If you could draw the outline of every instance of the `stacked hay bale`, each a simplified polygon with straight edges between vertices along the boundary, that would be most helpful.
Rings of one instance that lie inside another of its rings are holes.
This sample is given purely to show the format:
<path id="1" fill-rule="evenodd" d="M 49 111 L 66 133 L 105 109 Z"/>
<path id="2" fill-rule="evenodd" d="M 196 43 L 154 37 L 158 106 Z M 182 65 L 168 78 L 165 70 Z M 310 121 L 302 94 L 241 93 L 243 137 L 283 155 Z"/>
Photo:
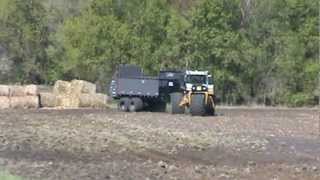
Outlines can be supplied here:
<path id="1" fill-rule="evenodd" d="M 0 96 L 0 109 L 6 109 L 10 108 L 10 101 L 9 97 L 4 96 Z"/>
<path id="2" fill-rule="evenodd" d="M 39 102 L 38 89 L 36 85 L 19 86 L 13 85 L 15 86 L 1 85 L 0 86 L 0 109 L 15 108 L 21 108 L 25 109 L 30 108 L 38 108 L 39 106 Z"/>
<path id="3" fill-rule="evenodd" d="M 9 98 L 10 90 L 9 86 L 4 85 L 0 85 L 0 109 L 5 109 L 10 108 L 10 102 Z"/>
<path id="4" fill-rule="evenodd" d="M 45 93 L 40 93 L 40 103 L 41 107 L 52 108 L 57 107 L 58 103 L 58 100 L 57 95 L 56 97 L 53 93 L 43 92 Z"/>
<path id="5" fill-rule="evenodd" d="M 108 100 L 106 95 L 104 94 L 81 94 L 80 98 L 79 99 L 79 105 L 80 107 L 84 107 L 101 108 L 106 107 L 106 104 Z"/>
<path id="6" fill-rule="evenodd" d="M 9 96 L 10 92 L 10 87 L 6 85 L 0 85 L 0 96 Z"/>
<path id="7" fill-rule="evenodd" d="M 10 108 L 21 108 L 25 109 L 34 108 L 39 108 L 39 96 L 38 89 L 36 85 L 28 85 L 24 86 L 10 86 Z"/>
<path id="8" fill-rule="evenodd" d="M 96 94 L 96 85 L 92 83 L 86 81 L 78 80 L 74 80 L 70 82 L 58 80 L 55 84 L 53 88 L 53 93 L 40 93 L 41 103 L 42 107 L 57 108 L 72 108 L 72 109 L 81 107 L 82 108 L 105 108 L 107 105 L 107 96 L 103 94 Z"/>
<path id="9" fill-rule="evenodd" d="M 64 81 L 57 81 L 53 89 L 53 93 L 56 97 L 56 102 L 55 102 L 57 107 L 66 108 L 78 108 L 79 106 L 79 99 L 78 94 L 77 94 L 72 91 L 72 87 L 70 82 Z"/>

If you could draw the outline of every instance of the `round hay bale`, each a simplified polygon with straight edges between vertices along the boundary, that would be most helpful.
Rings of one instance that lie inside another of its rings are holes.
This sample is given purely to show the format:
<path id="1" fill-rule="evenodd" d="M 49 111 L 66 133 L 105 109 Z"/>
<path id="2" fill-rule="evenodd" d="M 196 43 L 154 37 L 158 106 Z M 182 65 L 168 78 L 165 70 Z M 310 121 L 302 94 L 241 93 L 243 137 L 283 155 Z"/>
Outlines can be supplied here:
<path id="1" fill-rule="evenodd" d="M 16 109 L 28 109 L 39 108 L 39 97 L 37 96 L 29 96 L 19 97 L 15 96 L 17 97 L 10 97 L 10 107 Z"/>
<path id="2" fill-rule="evenodd" d="M 53 93 L 40 93 L 40 106 L 43 107 L 47 107 L 52 108 L 57 106 L 58 102 L 57 103 L 58 99 Z"/>
<path id="3" fill-rule="evenodd" d="M 78 108 L 79 106 L 79 97 L 76 95 L 58 95 L 57 98 L 57 107 L 68 108 Z"/>
<path id="4" fill-rule="evenodd" d="M 99 108 L 103 108 L 107 107 L 107 95 L 103 94 L 81 94 L 79 98 L 80 100 L 80 107 L 84 107 Z"/>
<path id="5" fill-rule="evenodd" d="M 28 96 L 35 96 L 39 95 L 39 91 L 37 86 L 35 85 L 28 85 L 26 86 L 25 87 L 25 94 Z"/>
<path id="6" fill-rule="evenodd" d="M 10 94 L 10 87 L 6 85 L 0 85 L 0 96 L 9 96 Z"/>
<path id="7" fill-rule="evenodd" d="M 25 89 L 25 87 L 23 86 L 10 86 L 10 96 L 18 97 L 22 96 L 26 96 Z"/>
<path id="8" fill-rule="evenodd" d="M 6 109 L 10 108 L 10 101 L 9 97 L 4 96 L 0 96 L 0 109 Z"/>
<path id="9" fill-rule="evenodd" d="M 81 94 L 95 94 L 96 92 L 96 85 L 92 83 L 86 81 L 80 80 L 73 80 L 71 83 L 72 93 Z"/>
<path id="10" fill-rule="evenodd" d="M 60 80 L 56 81 L 56 82 L 53 89 L 53 93 L 56 95 L 67 94 L 71 94 L 71 83 L 70 83 L 66 81 L 63 81 Z"/>

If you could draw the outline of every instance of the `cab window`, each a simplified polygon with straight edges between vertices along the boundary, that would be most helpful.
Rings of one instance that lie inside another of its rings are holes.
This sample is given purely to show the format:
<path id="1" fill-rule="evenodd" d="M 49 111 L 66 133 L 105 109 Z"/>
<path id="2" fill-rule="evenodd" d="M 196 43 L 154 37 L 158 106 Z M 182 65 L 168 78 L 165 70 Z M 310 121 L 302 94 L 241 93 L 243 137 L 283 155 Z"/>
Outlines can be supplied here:
<path id="1" fill-rule="evenodd" d="M 206 76 L 200 75 L 191 75 L 186 77 L 186 81 L 187 83 L 196 84 L 205 84 L 207 83 L 207 79 Z"/>

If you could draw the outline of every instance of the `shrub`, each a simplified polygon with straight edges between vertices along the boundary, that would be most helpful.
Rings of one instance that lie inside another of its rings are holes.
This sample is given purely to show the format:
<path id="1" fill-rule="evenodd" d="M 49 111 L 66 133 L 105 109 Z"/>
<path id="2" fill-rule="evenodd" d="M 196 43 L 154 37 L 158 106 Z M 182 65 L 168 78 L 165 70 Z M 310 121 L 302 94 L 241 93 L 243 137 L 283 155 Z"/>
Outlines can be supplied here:
<path id="1" fill-rule="evenodd" d="M 287 97 L 287 104 L 292 107 L 300 107 L 310 105 L 314 105 L 314 99 L 311 95 L 303 93 L 297 93 L 295 94 L 289 94 Z"/>

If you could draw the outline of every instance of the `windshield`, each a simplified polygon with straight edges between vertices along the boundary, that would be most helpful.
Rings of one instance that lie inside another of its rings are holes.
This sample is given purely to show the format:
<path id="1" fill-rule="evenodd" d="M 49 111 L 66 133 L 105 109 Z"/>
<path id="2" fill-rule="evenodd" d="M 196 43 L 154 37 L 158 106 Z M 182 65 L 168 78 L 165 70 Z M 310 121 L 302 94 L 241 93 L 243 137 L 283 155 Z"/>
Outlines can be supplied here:
<path id="1" fill-rule="evenodd" d="M 201 75 L 190 75 L 186 77 L 186 83 L 197 84 L 207 84 L 207 76 Z"/>

